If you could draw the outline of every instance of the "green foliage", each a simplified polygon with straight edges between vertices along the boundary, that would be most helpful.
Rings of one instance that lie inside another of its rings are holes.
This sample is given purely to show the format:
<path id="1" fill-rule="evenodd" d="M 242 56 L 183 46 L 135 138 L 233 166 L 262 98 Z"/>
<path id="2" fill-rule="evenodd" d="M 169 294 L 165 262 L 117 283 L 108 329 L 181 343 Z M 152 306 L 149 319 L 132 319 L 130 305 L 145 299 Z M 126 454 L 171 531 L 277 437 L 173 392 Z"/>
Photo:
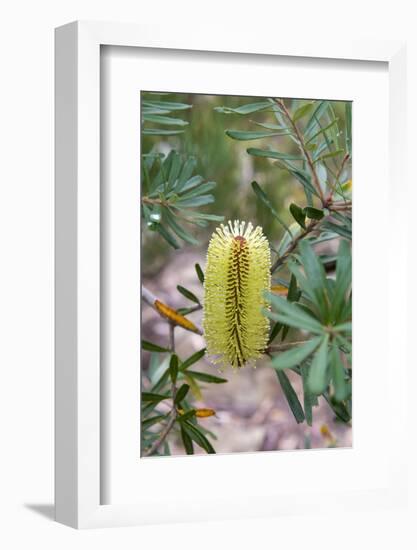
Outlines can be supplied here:
<path id="1" fill-rule="evenodd" d="M 313 425 L 315 407 L 324 399 L 340 422 L 351 422 L 352 354 L 351 241 L 352 235 L 351 165 L 351 103 L 273 98 L 211 98 L 212 112 L 197 111 L 198 99 L 191 104 L 183 93 L 170 102 L 164 94 L 142 94 L 142 157 L 142 216 L 149 235 L 158 234 L 173 248 L 179 248 L 182 243 L 193 246 L 206 239 L 209 225 L 223 220 L 224 207 L 228 205 L 229 219 L 235 210 L 241 220 L 250 211 L 251 218 L 263 226 L 274 254 L 272 270 L 273 283 L 287 289 L 287 297 L 269 293 L 271 309 L 263 311 L 273 322 L 265 353 L 270 359 L 267 364 L 275 370 L 278 383 L 296 422 Z M 215 438 L 200 422 L 191 403 L 201 399 L 206 384 L 224 384 L 228 380 L 199 370 L 195 366 L 205 355 L 204 347 L 183 360 L 173 350 L 142 340 L 142 349 L 151 352 L 151 364 L 158 375 L 150 379 L 149 391 L 142 393 L 142 451 L 144 455 L 170 452 L 168 440 L 158 443 L 165 430 L 170 427 L 170 438 L 181 444 L 188 455 L 201 448 L 208 453 L 216 452 L 209 440 Z M 177 313 L 187 315 L 202 308 L 200 298 L 179 283 L 176 290 L 188 301 Z M 242 170 L 236 159 L 245 157 L 251 176 L 257 181 L 239 181 Z M 328 241 L 338 243 L 338 253 L 320 254 L 317 245 Z M 246 200 L 239 204 L 236 200 L 237 185 L 244 190 Z M 204 271 L 196 263 L 195 270 L 199 283 L 204 284 Z M 303 395 L 297 395 L 293 382 L 299 376 Z M 242 142 L 257 142 L 247 150 Z M 221 183 L 206 180 L 200 173 Z"/>
<path id="2" fill-rule="evenodd" d="M 142 161 L 141 165 L 142 173 L 142 215 L 148 230 L 159 233 L 162 238 L 174 249 L 181 248 L 178 239 L 188 244 L 195 245 L 199 242 L 190 230 L 188 226 L 206 227 L 209 222 L 220 222 L 224 217 L 202 212 L 194 209 L 214 203 L 214 197 L 211 193 L 217 183 L 210 181 L 205 181 L 201 175 L 194 174 L 197 163 L 196 157 L 180 155 L 174 148 L 167 155 L 153 150 L 147 151 L 142 151 Z M 189 104 L 169 101 L 165 99 L 155 100 L 152 92 L 142 94 L 141 110 L 142 114 L 142 136 L 170 136 L 182 134 L 185 130 L 171 129 L 173 127 L 186 127 L 189 123 L 185 120 L 172 115 L 172 113 L 188 111 L 193 106 Z"/>

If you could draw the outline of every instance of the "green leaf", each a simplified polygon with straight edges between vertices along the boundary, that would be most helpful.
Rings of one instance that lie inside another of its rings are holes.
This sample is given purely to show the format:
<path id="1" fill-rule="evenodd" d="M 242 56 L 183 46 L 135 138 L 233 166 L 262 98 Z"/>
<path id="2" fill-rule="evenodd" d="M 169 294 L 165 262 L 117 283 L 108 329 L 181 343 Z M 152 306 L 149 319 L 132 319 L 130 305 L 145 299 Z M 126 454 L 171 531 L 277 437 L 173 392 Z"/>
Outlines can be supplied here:
<path id="1" fill-rule="evenodd" d="M 315 129 L 318 125 L 320 119 L 326 112 L 330 105 L 328 101 L 321 101 L 313 112 L 304 130 L 304 137 L 307 141 L 311 136 Z"/>
<path id="2" fill-rule="evenodd" d="M 256 181 L 252 181 L 251 185 L 252 185 L 253 190 L 262 203 L 269 209 L 272 214 L 279 222 L 292 237 L 290 229 L 282 220 L 267 195 L 258 184 Z"/>
<path id="3" fill-rule="evenodd" d="M 324 213 L 323 210 L 319 209 L 309 206 L 308 206 L 304 208 L 304 211 L 306 215 L 309 219 L 320 220 L 324 217 Z"/>
<path id="4" fill-rule="evenodd" d="M 155 224 L 156 226 L 155 228 L 168 243 L 169 244 L 175 249 L 179 249 L 180 247 L 177 241 L 176 240 L 166 228 L 160 224 Z"/>
<path id="5" fill-rule="evenodd" d="M 337 123 L 338 119 L 336 118 L 335 118 L 326 126 L 322 128 L 318 131 L 311 137 L 310 137 L 306 143 L 307 144 L 308 144 L 331 128 Z"/>
<path id="6" fill-rule="evenodd" d="M 145 114 L 143 117 L 143 121 L 150 122 L 158 124 L 168 125 L 181 126 L 185 126 L 189 124 L 188 122 L 177 118 L 165 116 L 149 114 Z"/>
<path id="7" fill-rule="evenodd" d="M 164 110 L 165 112 L 170 111 L 187 110 L 193 107 L 191 106 L 193 105 L 176 102 L 160 101 L 142 101 L 142 106 L 145 107 L 156 109 Z"/>
<path id="8" fill-rule="evenodd" d="M 289 405 L 292 412 L 297 422 L 297 423 L 301 423 L 305 420 L 305 416 L 300 402 L 297 395 L 290 382 L 286 374 L 282 371 L 276 371 L 281 387 Z"/>
<path id="9" fill-rule="evenodd" d="M 178 373 L 178 357 L 175 353 L 171 356 L 169 368 L 170 372 L 170 376 L 173 384 L 175 384 L 177 379 Z"/>
<path id="10" fill-rule="evenodd" d="M 274 159 L 291 161 L 298 160 L 304 160 L 304 158 L 298 155 L 294 155 L 287 153 L 283 153 L 275 151 L 261 149 L 253 148 L 248 148 L 247 153 L 254 156 L 266 158 L 270 158 Z"/>
<path id="11" fill-rule="evenodd" d="M 203 195 L 195 197 L 189 199 L 185 198 L 184 199 L 180 199 L 174 204 L 172 206 L 179 209 L 187 207 L 194 207 L 206 205 L 214 202 L 214 196 L 210 194 L 206 194 L 208 195 Z"/>
<path id="12" fill-rule="evenodd" d="M 168 399 L 168 396 L 149 392 L 142 392 L 141 395 L 142 402 L 148 402 L 157 403 L 163 400 Z"/>
<path id="13" fill-rule="evenodd" d="M 183 444 L 185 450 L 187 455 L 191 455 L 194 454 L 193 444 L 192 440 L 188 434 L 181 425 L 181 436 Z"/>
<path id="14" fill-rule="evenodd" d="M 224 107 L 226 106 L 220 107 L 215 107 L 214 110 L 221 113 L 226 114 L 236 114 L 245 115 L 264 110 L 271 107 L 270 101 L 264 101 L 260 102 L 243 105 L 236 108 Z"/>
<path id="15" fill-rule="evenodd" d="M 146 429 L 157 423 L 158 423 L 166 419 L 167 415 L 165 414 L 163 415 L 157 415 L 150 418 L 146 419 L 141 422 L 142 429 Z"/>
<path id="16" fill-rule="evenodd" d="M 313 359 L 309 370 L 308 379 L 308 387 L 312 394 L 319 395 L 325 391 L 327 384 L 328 342 L 328 336 L 326 335 L 323 339 L 321 344 Z"/>
<path id="17" fill-rule="evenodd" d="M 317 158 L 316 155 L 313 155 L 313 163 L 316 163 L 325 160 L 329 158 L 332 158 L 341 154 L 345 152 L 344 151 L 343 149 L 338 149 L 338 150 L 327 153 Z"/>
<path id="18" fill-rule="evenodd" d="M 328 392 L 324 392 L 323 396 L 329 405 L 330 407 L 337 417 L 337 418 L 346 423 L 351 420 L 351 415 L 344 403 L 340 402 L 340 403 L 337 402 L 329 396 Z"/>
<path id="19" fill-rule="evenodd" d="M 192 301 L 197 304 L 201 304 L 199 300 L 193 293 L 182 286 L 181 285 L 177 285 L 177 290 L 184 296 L 188 299 Z"/>
<path id="20" fill-rule="evenodd" d="M 294 123 L 296 122 L 308 114 L 312 109 L 315 103 L 311 102 L 301 106 L 296 110 L 292 118 Z"/>
<path id="21" fill-rule="evenodd" d="M 203 348 L 193 354 L 184 361 L 182 363 L 180 366 L 180 371 L 184 371 L 185 370 L 189 367 L 194 364 L 198 361 L 205 355 L 206 349 L 207 348 Z"/>
<path id="22" fill-rule="evenodd" d="M 303 384 L 303 389 L 304 399 L 303 397 L 304 405 L 304 410 L 306 421 L 309 426 L 312 426 L 313 420 L 313 407 L 316 397 L 311 394 L 308 389 L 307 380 L 308 372 L 308 368 L 306 364 L 300 366 Z"/>
<path id="23" fill-rule="evenodd" d="M 316 334 L 323 334 L 324 330 L 321 324 L 297 304 L 295 303 L 289 302 L 281 297 L 270 293 L 266 293 L 267 297 L 278 311 L 278 313 L 268 311 L 263 309 L 264 315 L 276 321 L 280 321 L 284 324 L 300 329 L 309 331 Z"/>
<path id="24" fill-rule="evenodd" d="M 322 337 L 318 336 L 310 340 L 305 343 L 295 347 L 285 352 L 281 352 L 276 356 L 272 360 L 272 366 L 277 370 L 281 370 L 299 365 L 311 355 L 322 341 Z"/>
<path id="25" fill-rule="evenodd" d="M 288 132 L 279 132 L 247 131 L 229 130 L 225 130 L 225 134 L 229 137 L 236 140 L 243 141 L 255 140 L 265 138 L 284 135 L 288 135 Z"/>
<path id="26" fill-rule="evenodd" d="M 331 370 L 334 389 L 334 397 L 337 402 L 343 401 L 348 397 L 349 393 L 349 386 L 346 380 L 345 376 L 345 368 L 342 361 L 339 350 L 337 346 L 333 346 L 331 352 Z"/>
<path id="27" fill-rule="evenodd" d="M 269 345 L 272 343 L 283 327 L 282 323 L 276 322 L 273 327 L 270 333 L 268 344 Z"/>
<path id="28" fill-rule="evenodd" d="M 216 183 L 214 182 L 206 182 L 206 183 L 199 185 L 195 188 L 193 190 L 183 191 L 181 195 L 181 199 L 179 200 L 186 199 L 190 199 L 196 196 L 202 195 L 210 191 L 216 187 Z"/>
<path id="29" fill-rule="evenodd" d="M 352 122 L 352 103 L 351 101 L 347 101 L 346 103 L 345 101 L 345 108 L 346 130 L 346 144 L 349 155 L 351 156 L 352 152 L 352 128 L 351 130 Z"/>
<path id="30" fill-rule="evenodd" d="M 310 297 L 316 305 L 320 313 L 320 317 L 326 321 L 328 320 L 329 303 L 328 299 L 327 290 L 328 288 L 325 270 L 321 262 L 308 241 L 302 241 L 299 245 L 302 263 L 310 290 L 311 295 Z M 303 281 L 302 277 L 298 277 L 301 287 Z"/>
<path id="31" fill-rule="evenodd" d="M 302 208 L 301 208 L 297 205 L 295 203 L 291 203 L 289 209 L 292 215 L 299 225 L 304 229 L 306 229 L 305 220 L 305 214 Z"/>
<path id="32" fill-rule="evenodd" d="M 179 182 L 178 188 L 175 190 L 182 195 L 181 196 L 188 191 L 194 188 L 199 185 L 204 181 L 203 177 L 199 175 L 195 175 L 183 183 L 181 185 Z M 180 180 L 181 182 L 181 177 Z"/>
<path id="33" fill-rule="evenodd" d="M 191 245 L 195 245 L 199 244 L 198 240 L 196 239 L 183 228 L 176 222 L 174 214 L 170 210 L 169 208 L 164 208 L 164 219 L 175 233 L 179 237 L 184 241 Z"/>
<path id="34" fill-rule="evenodd" d="M 183 428 L 193 441 L 194 441 L 209 454 L 215 454 L 215 450 L 210 443 L 203 433 L 197 427 L 197 426 L 188 421 L 183 423 Z"/>
<path id="35" fill-rule="evenodd" d="M 342 322 L 341 314 L 343 310 L 343 306 L 347 298 L 347 294 L 350 289 L 352 274 L 352 268 L 351 255 L 349 243 L 345 240 L 340 240 L 336 268 L 336 283 L 334 296 L 332 302 L 332 319 L 336 322 Z"/>
<path id="36" fill-rule="evenodd" d="M 178 405 L 184 398 L 187 394 L 189 390 L 190 386 L 187 384 L 182 384 L 182 386 L 180 387 L 176 393 L 174 401 L 175 405 Z"/>
<path id="37" fill-rule="evenodd" d="M 142 349 L 144 350 L 158 352 L 170 352 L 170 350 L 166 348 L 162 347 L 158 345 L 142 339 L 141 344 Z"/>
<path id="38" fill-rule="evenodd" d="M 204 274 L 202 270 L 202 269 L 198 263 L 195 264 L 195 269 L 197 274 L 198 280 L 199 278 L 200 283 L 204 284 Z"/>
<path id="39" fill-rule="evenodd" d="M 177 419 L 178 422 L 184 422 L 194 417 L 196 413 L 196 411 L 195 409 L 191 409 L 189 410 L 188 410 L 184 413 L 178 416 Z"/>
<path id="40" fill-rule="evenodd" d="M 142 135 L 163 136 L 167 136 L 181 134 L 183 133 L 183 130 L 170 130 L 166 129 L 148 128 L 142 128 Z"/>
<path id="41" fill-rule="evenodd" d="M 187 374 L 192 377 L 200 381 L 211 383 L 219 384 L 228 382 L 227 381 L 227 379 L 226 379 L 212 375 L 202 372 L 187 370 Z"/>

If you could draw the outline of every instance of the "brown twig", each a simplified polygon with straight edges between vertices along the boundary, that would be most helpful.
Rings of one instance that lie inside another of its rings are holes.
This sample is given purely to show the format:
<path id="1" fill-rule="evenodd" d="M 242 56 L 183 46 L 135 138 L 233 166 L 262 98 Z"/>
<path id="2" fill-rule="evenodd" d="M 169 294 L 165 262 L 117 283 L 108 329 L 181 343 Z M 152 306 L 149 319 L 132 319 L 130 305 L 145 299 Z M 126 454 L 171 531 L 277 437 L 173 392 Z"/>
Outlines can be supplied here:
<path id="1" fill-rule="evenodd" d="M 293 129 L 299 145 L 300 149 L 304 156 L 306 160 L 310 170 L 313 180 L 314 185 L 318 193 L 323 206 L 323 207 L 327 206 L 326 200 L 322 189 L 320 183 L 313 161 L 309 152 L 306 146 L 304 139 L 297 126 L 293 120 L 290 113 L 285 105 L 283 100 L 275 98 L 275 101 L 282 111 Z"/>

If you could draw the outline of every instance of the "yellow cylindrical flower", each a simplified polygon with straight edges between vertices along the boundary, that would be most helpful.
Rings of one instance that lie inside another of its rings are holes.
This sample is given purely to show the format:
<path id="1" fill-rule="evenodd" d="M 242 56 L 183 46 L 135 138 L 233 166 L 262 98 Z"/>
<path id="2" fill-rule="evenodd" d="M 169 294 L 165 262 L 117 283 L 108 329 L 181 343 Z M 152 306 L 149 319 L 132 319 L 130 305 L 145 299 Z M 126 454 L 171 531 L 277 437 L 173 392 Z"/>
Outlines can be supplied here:
<path id="1" fill-rule="evenodd" d="M 271 265 L 269 244 L 260 227 L 253 228 L 253 224 L 237 221 L 229 222 L 227 226 L 221 225 L 212 236 L 208 247 L 204 286 L 205 292 L 203 325 L 208 355 L 212 358 L 213 363 L 218 363 L 224 366 L 241 367 L 248 363 L 253 363 L 261 355 L 267 344 L 269 329 L 269 321 L 262 313 L 262 308 L 269 308 L 264 292 L 270 290 L 271 284 L 270 269 Z"/>

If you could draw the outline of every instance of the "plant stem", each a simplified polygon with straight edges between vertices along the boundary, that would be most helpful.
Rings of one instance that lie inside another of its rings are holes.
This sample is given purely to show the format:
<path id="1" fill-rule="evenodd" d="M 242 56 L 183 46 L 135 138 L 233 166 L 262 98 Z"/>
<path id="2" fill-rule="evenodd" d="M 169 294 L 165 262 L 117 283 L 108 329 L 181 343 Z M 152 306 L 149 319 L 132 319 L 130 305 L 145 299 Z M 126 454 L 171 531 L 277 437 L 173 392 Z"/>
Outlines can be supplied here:
<path id="1" fill-rule="evenodd" d="M 320 184 L 320 183 L 313 161 L 309 152 L 307 148 L 303 137 L 297 126 L 294 122 L 292 118 L 290 113 L 285 105 L 283 100 L 279 99 L 275 99 L 275 101 L 285 115 L 290 124 L 294 131 L 296 137 L 299 144 L 300 149 L 304 156 L 306 160 L 313 178 L 314 185 L 320 197 L 323 207 L 327 206 L 326 205 L 326 200 Z"/>
<path id="2" fill-rule="evenodd" d="M 286 251 L 282 256 L 278 257 L 274 264 L 272 265 L 271 269 L 271 273 L 274 273 L 284 262 L 287 258 L 294 250 L 298 244 L 300 240 L 313 231 L 318 223 L 318 220 L 312 220 L 305 230 L 296 237 L 293 240 Z"/>

